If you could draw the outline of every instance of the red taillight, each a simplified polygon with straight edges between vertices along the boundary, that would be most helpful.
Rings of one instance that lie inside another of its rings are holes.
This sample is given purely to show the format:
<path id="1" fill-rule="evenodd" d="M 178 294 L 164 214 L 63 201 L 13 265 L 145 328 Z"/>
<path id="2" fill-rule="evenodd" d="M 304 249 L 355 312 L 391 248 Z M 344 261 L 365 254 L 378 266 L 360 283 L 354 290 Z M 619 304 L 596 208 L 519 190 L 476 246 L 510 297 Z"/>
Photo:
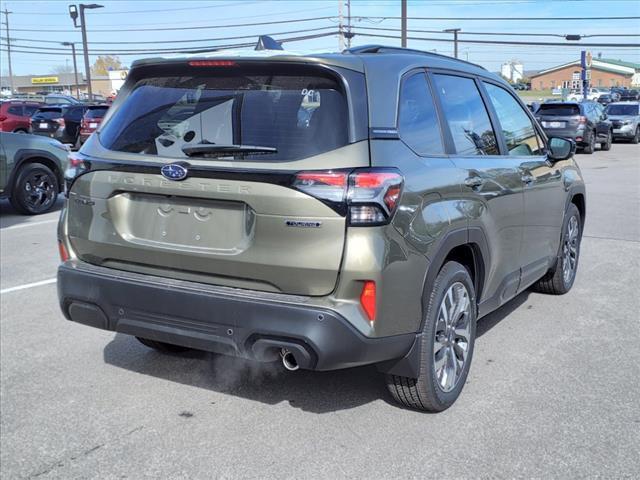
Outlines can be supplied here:
<path id="1" fill-rule="evenodd" d="M 0 122 L 1 122 L 5 121 L 8 117 L 4 115 L 0 115 Z"/>
<path id="2" fill-rule="evenodd" d="M 586 124 L 587 120 L 588 119 L 584 116 L 580 116 L 579 120 L 579 124 Z"/>
<path id="3" fill-rule="evenodd" d="M 237 66 L 236 62 L 229 60 L 196 60 L 190 61 L 188 63 L 189 66 L 198 67 L 209 67 L 213 66 L 222 67 L 226 67 Z"/>
<path id="4" fill-rule="evenodd" d="M 76 154 L 72 153 L 68 155 L 68 159 L 69 167 L 71 168 L 75 168 L 83 166 L 83 159 Z"/>
<path id="5" fill-rule="evenodd" d="M 372 323 L 375 319 L 376 313 L 376 286 L 375 282 L 371 281 L 365 281 L 362 292 L 360 296 L 360 303 L 368 318 Z"/>
<path id="6" fill-rule="evenodd" d="M 310 171 L 297 173 L 294 181 L 293 187 L 315 197 L 333 204 L 339 204 L 345 206 L 341 210 L 346 212 L 346 206 L 349 205 L 349 225 L 359 226 L 383 225 L 389 221 L 395 211 L 402 191 L 403 177 L 396 169 L 373 169 L 357 169 L 352 172 L 342 171 Z"/>
<path id="7" fill-rule="evenodd" d="M 58 241 L 58 246 L 60 258 L 62 262 L 65 262 L 70 259 L 70 256 L 64 244 L 60 241 Z"/>
<path id="8" fill-rule="evenodd" d="M 60 128 L 61 127 L 65 127 L 65 120 L 62 118 L 55 118 L 57 119 L 53 119 L 53 121 L 57 122 Z"/>

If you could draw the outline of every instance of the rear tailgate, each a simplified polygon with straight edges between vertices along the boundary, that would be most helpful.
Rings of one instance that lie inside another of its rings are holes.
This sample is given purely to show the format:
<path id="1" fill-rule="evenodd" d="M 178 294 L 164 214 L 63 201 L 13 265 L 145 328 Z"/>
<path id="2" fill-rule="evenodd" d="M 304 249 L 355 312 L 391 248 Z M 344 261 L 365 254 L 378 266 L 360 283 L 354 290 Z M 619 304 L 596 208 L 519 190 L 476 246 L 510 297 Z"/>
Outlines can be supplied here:
<path id="1" fill-rule="evenodd" d="M 81 157 L 89 171 L 76 178 L 69 193 L 67 234 L 74 253 L 84 261 L 113 268 L 229 286 L 302 295 L 326 295 L 334 289 L 340 269 L 346 228 L 345 214 L 337 205 L 322 201 L 293 188 L 296 171 L 348 169 L 369 166 L 368 142 L 354 133 L 350 119 L 354 113 L 343 84 L 334 72 L 306 65 L 262 66 L 226 68 L 186 68 L 155 75 L 132 71 L 130 92 L 115 112 L 110 113 L 98 137 L 91 137 Z M 205 158 L 184 155 L 182 147 L 205 142 L 212 144 L 243 144 L 276 147 L 277 153 Z M 163 165 L 178 164 L 189 172 L 185 180 L 175 181 L 160 174 Z"/>
<path id="2" fill-rule="evenodd" d="M 536 114 L 536 116 L 544 130 L 550 133 L 556 133 L 565 132 L 574 134 L 580 122 L 580 109 L 578 105 L 572 104 L 557 104 L 552 103 L 548 104 L 542 104 Z"/>

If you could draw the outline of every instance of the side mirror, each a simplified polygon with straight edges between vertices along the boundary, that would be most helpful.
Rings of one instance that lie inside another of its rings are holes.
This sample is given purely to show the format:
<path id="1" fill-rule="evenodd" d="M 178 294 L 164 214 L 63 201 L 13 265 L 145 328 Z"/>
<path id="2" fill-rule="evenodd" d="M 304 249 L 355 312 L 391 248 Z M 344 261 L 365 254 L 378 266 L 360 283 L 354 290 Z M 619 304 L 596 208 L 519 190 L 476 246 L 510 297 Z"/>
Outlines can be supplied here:
<path id="1" fill-rule="evenodd" d="M 548 159 L 553 162 L 565 160 L 571 157 L 575 154 L 576 148 L 576 143 L 572 140 L 559 137 L 550 137 L 549 140 L 549 144 Z"/>

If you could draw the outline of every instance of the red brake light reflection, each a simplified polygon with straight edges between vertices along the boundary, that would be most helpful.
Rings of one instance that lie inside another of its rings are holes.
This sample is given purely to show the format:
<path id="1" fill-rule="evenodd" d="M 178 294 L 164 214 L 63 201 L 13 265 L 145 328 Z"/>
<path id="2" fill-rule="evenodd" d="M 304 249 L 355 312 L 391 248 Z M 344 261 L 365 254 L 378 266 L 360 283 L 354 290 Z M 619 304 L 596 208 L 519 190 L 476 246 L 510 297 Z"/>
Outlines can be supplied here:
<path id="1" fill-rule="evenodd" d="M 296 179 L 303 184 L 313 184 L 318 183 L 338 187 L 345 187 L 347 182 L 348 173 L 344 172 L 302 172 L 296 175 Z"/>

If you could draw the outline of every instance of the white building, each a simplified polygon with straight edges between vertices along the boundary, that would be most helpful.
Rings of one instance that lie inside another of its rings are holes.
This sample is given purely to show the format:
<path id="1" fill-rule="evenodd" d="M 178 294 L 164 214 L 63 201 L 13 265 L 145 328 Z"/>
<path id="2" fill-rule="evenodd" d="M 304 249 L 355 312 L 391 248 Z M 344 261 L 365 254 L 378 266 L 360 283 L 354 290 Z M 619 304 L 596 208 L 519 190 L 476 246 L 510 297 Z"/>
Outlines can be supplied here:
<path id="1" fill-rule="evenodd" d="M 501 75 L 509 80 L 510 82 L 515 83 L 519 82 L 524 76 L 524 67 L 522 63 L 518 61 L 513 60 L 503 64 L 501 68 Z"/>

